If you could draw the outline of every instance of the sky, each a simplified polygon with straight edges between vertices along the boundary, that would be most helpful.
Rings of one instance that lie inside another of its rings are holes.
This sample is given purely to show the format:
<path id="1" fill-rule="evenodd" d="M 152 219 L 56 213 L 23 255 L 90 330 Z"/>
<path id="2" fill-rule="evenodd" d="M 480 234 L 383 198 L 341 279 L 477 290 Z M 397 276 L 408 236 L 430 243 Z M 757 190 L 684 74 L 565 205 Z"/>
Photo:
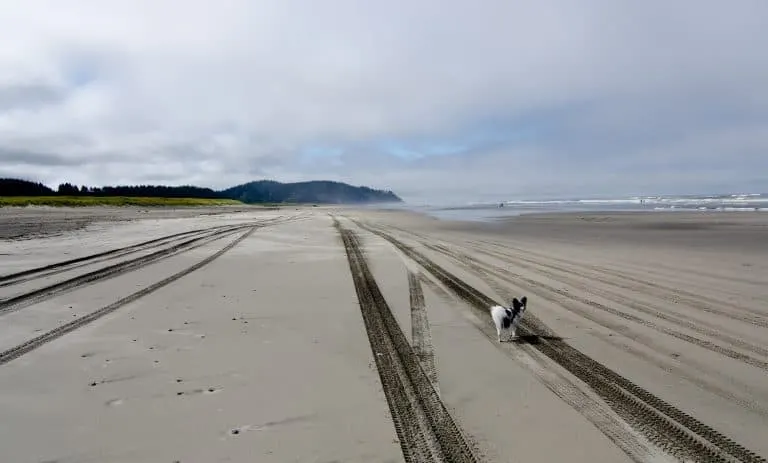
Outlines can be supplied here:
<path id="1" fill-rule="evenodd" d="M 0 177 L 21 177 L 55 186 L 62 182 L 92 185 L 141 184 L 194 184 L 218 189 L 257 179 L 292 181 L 327 179 L 392 190 L 408 202 L 457 201 L 725 192 L 768 192 L 768 3 L 764 0 L 705 1 L 511 0 L 389 0 L 385 2 L 282 0 L 2 0 L 0 12 Z"/>

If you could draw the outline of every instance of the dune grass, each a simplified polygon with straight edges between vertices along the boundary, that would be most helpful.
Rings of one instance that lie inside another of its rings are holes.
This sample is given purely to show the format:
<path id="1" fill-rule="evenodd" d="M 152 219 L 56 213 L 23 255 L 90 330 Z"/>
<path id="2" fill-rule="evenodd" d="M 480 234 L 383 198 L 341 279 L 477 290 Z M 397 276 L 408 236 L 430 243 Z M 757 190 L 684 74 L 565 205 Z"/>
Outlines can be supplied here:
<path id="1" fill-rule="evenodd" d="M 96 196 L 21 196 L 17 197 L 0 197 L 0 207 L 17 206 L 15 207 L 32 206 L 75 207 L 98 206 L 111 206 L 115 207 L 126 206 L 161 207 L 189 207 L 212 206 L 245 205 L 239 201 L 227 199 L 181 198 L 141 197 L 109 196 L 100 197 Z"/>

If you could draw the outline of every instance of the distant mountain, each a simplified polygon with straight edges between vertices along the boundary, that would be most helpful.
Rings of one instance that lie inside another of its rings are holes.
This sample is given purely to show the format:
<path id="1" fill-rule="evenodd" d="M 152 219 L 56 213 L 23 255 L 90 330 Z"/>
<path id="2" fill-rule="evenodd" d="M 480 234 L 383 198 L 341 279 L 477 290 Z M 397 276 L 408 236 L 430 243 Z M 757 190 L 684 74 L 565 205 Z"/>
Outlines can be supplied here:
<path id="1" fill-rule="evenodd" d="M 352 186 L 341 182 L 325 181 L 313 181 L 293 183 L 283 183 L 266 180 L 247 183 L 220 191 L 192 186 L 166 186 L 142 185 L 91 187 L 73 185 L 69 183 L 60 184 L 55 191 L 42 184 L 20 179 L 0 178 L 0 196 L 115 196 L 138 197 L 187 198 L 232 199 L 248 203 L 300 203 L 345 204 L 382 203 L 403 202 L 393 191 L 377 190 L 362 186 Z"/>
<path id="2" fill-rule="evenodd" d="M 324 181 L 312 181 L 292 183 L 282 183 L 274 181 L 264 180 L 236 186 L 222 191 L 225 198 L 238 200 L 247 203 L 280 203 L 284 202 L 303 203 L 346 204 L 401 202 L 403 200 L 391 191 L 377 190 L 362 186 L 353 186 L 342 182 Z"/>

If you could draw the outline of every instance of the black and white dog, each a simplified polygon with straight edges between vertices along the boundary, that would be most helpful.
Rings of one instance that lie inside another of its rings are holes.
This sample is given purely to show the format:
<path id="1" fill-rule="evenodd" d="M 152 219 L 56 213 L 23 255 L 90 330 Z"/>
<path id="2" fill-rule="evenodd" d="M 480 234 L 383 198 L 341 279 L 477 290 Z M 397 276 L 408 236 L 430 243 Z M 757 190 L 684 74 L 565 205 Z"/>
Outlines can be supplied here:
<path id="1" fill-rule="evenodd" d="M 502 331 L 511 330 L 511 335 L 510 339 L 517 339 L 516 331 L 525 312 L 527 303 L 527 297 L 523 296 L 520 300 L 513 298 L 512 303 L 512 307 L 508 308 L 498 305 L 491 307 L 491 316 L 495 324 L 497 330 L 498 342 L 502 342 L 501 337 Z"/>

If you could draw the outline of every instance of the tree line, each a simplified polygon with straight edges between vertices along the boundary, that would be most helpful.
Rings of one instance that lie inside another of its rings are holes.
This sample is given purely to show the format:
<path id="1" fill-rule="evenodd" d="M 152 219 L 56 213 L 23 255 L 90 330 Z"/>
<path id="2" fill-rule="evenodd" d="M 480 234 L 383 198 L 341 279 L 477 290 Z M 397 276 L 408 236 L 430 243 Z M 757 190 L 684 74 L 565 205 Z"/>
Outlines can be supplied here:
<path id="1" fill-rule="evenodd" d="M 93 187 L 83 185 L 79 186 L 69 183 L 62 183 L 54 190 L 41 183 L 18 179 L 0 178 L 0 196 L 114 196 L 137 197 L 194 198 L 216 199 L 225 198 L 222 194 L 211 189 L 192 186 L 128 185 Z"/>
<path id="2" fill-rule="evenodd" d="M 336 204 L 349 203 L 399 202 L 403 201 L 390 190 L 378 190 L 363 186 L 353 186 L 341 182 L 325 181 L 314 181 L 291 183 L 283 183 L 267 180 L 252 182 L 219 191 L 208 188 L 189 186 L 132 185 L 93 187 L 62 182 L 55 191 L 42 183 L 10 178 L 0 178 L 0 196 L 108 196 L 217 199 L 233 199 L 248 203 L 332 203 Z"/>

